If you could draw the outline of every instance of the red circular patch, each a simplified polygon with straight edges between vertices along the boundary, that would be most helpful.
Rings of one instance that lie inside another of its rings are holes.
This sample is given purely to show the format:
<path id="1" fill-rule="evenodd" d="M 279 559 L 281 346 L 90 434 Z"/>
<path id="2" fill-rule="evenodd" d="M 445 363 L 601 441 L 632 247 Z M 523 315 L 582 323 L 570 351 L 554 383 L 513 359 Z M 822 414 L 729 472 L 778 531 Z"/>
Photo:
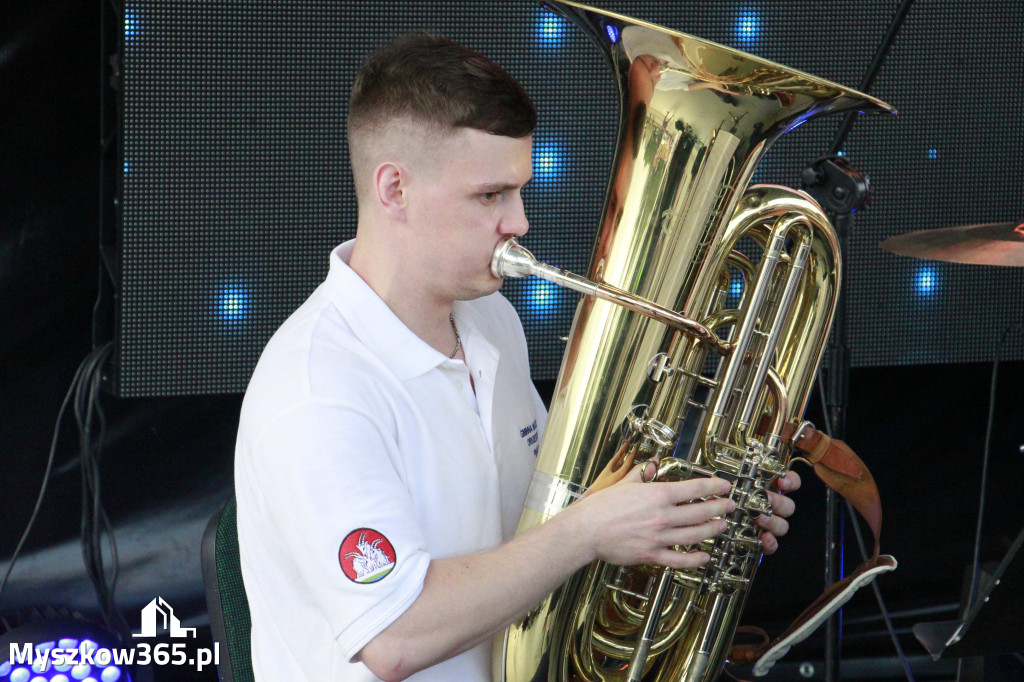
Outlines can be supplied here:
<path id="1" fill-rule="evenodd" d="M 393 546 L 385 536 L 373 529 L 361 528 L 353 531 L 346 536 L 339 549 L 339 562 L 344 573 L 352 581 L 366 584 L 379 581 L 389 574 L 396 564 L 396 555 Z"/>

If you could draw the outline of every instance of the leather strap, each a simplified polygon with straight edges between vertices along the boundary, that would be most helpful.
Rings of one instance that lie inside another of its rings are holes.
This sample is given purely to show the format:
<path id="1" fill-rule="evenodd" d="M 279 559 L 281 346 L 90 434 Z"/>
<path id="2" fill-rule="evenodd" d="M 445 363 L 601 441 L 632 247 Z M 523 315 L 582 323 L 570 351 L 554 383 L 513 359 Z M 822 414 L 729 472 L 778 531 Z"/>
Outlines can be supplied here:
<path id="1" fill-rule="evenodd" d="M 877 486 L 868 468 L 846 443 L 817 430 L 808 421 L 801 424 L 786 423 L 780 435 L 783 443 L 791 445 L 800 457 L 811 464 L 816 474 L 826 485 L 851 503 L 864 518 L 872 530 L 875 541 L 873 555 L 847 577 L 829 587 L 773 642 L 759 646 L 734 646 L 730 652 L 730 658 L 737 663 L 757 662 L 754 667 L 754 676 L 761 676 L 795 644 L 806 638 L 827 618 L 849 600 L 858 589 L 872 582 L 876 576 L 895 569 L 897 564 L 893 557 L 879 554 L 879 547 L 882 515 L 880 499 Z"/>
<path id="2" fill-rule="evenodd" d="M 880 555 L 871 558 L 842 580 L 835 583 L 827 589 L 798 616 L 785 632 L 769 644 L 755 645 L 740 645 L 732 647 L 729 658 L 736 664 L 754 663 L 752 671 L 756 678 L 765 675 L 778 659 L 782 657 L 796 644 L 804 640 L 811 634 L 833 613 L 841 607 L 861 588 L 871 583 L 878 575 L 894 570 L 897 566 L 896 560 L 888 555 Z"/>
<path id="3" fill-rule="evenodd" d="M 879 493 L 874 479 L 866 465 L 844 441 L 832 438 L 814 428 L 808 421 L 799 425 L 785 424 L 780 435 L 783 443 L 789 444 L 811 463 L 817 476 L 831 489 L 850 502 L 866 521 L 871 529 L 875 540 L 873 557 L 878 555 L 882 517 L 882 513 Z"/>

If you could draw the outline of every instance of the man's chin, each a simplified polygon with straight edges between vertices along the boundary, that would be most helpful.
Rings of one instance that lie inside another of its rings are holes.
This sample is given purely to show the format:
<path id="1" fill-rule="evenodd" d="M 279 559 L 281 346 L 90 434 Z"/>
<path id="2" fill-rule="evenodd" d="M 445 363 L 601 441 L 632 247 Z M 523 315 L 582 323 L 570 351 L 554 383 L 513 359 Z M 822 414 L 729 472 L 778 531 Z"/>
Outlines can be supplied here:
<path id="1" fill-rule="evenodd" d="M 459 300 L 472 300 L 491 295 L 500 290 L 504 282 L 504 278 L 496 278 L 491 276 L 488 282 L 484 283 L 479 286 L 464 290 L 459 297 Z"/>
<path id="2" fill-rule="evenodd" d="M 490 293 L 494 293 L 501 289 L 505 282 L 505 278 L 498 278 L 491 276 L 492 287 Z"/>

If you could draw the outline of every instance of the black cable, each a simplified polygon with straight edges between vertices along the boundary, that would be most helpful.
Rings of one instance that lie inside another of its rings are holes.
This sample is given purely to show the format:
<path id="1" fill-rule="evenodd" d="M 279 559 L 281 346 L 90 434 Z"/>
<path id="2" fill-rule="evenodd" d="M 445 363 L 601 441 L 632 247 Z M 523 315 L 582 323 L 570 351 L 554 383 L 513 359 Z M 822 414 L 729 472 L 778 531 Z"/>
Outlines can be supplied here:
<path id="1" fill-rule="evenodd" d="M 9 562 L 0 586 L 1 598 L 23 548 L 39 516 L 49 483 L 54 473 L 54 464 L 60 433 L 68 407 L 72 406 L 78 428 L 80 452 L 76 458 L 81 467 L 82 489 L 80 539 L 86 573 L 95 590 L 104 621 L 109 629 L 123 639 L 130 635 L 129 627 L 116 606 L 115 593 L 119 570 L 118 553 L 112 525 L 102 503 L 101 496 L 99 458 L 106 431 L 106 417 L 99 400 L 102 383 L 102 372 L 113 347 L 112 343 L 107 343 L 93 350 L 78 367 L 60 408 L 54 429 L 46 466 L 36 504 Z M 103 537 L 106 537 L 111 567 L 108 575 L 103 553 Z"/>
<path id="2" fill-rule="evenodd" d="M 38 496 L 32 513 L 9 561 L 3 578 L 0 582 L 0 598 L 1 598 L 20 553 L 38 517 L 45 495 L 50 480 L 58 442 L 60 428 L 64 415 L 74 393 L 86 363 L 84 360 L 79 366 L 60 408 L 51 440 L 51 444 L 46 467 Z"/>
<path id="3" fill-rule="evenodd" d="M 93 309 L 93 344 L 98 347 L 76 391 L 75 412 L 79 427 L 80 451 L 77 460 L 82 476 L 82 513 L 80 542 L 87 575 L 92 583 L 107 627 L 124 642 L 130 640 L 131 633 L 127 623 L 117 607 L 115 596 L 119 573 L 119 557 L 113 527 L 102 503 L 100 459 L 106 436 L 107 419 L 99 397 L 104 382 L 103 371 L 114 346 L 99 332 L 107 327 L 98 323 L 105 309 L 107 287 L 119 288 L 119 279 L 115 267 L 107 260 L 105 232 L 106 218 L 111 207 L 107 196 L 108 160 L 112 148 L 117 145 L 120 124 L 108 98 L 112 90 L 120 90 L 123 49 L 117 37 L 123 29 L 125 16 L 123 0 L 100 0 L 98 13 L 100 36 L 99 64 L 100 108 L 99 140 L 100 144 L 99 231 L 100 259 L 98 293 Z M 109 553 L 109 574 L 104 556 L 104 535 Z M 62 472 L 71 468 L 77 462 L 73 459 L 60 467 Z"/>
<path id="4" fill-rule="evenodd" d="M 92 453 L 92 415 L 88 408 L 88 400 L 83 388 L 88 383 L 83 380 L 76 389 L 75 404 L 75 415 L 79 430 L 82 492 L 81 501 L 81 538 L 84 560 L 87 572 L 97 592 L 103 592 L 102 588 L 97 585 L 95 577 L 96 559 L 94 551 L 97 545 L 92 521 L 94 497 L 93 484 L 95 474 Z M 86 372 L 86 377 L 91 377 L 95 364 L 92 360 Z M 101 606 L 106 601 L 104 595 L 99 595 Z"/>
<path id="5" fill-rule="evenodd" d="M 915 682 L 915 678 L 907 657 L 900 643 L 882 594 L 877 582 L 873 580 L 871 584 L 882 617 L 904 671 L 907 680 Z M 860 553 L 863 561 L 867 561 L 870 558 L 860 525 L 857 520 L 857 514 L 852 504 L 846 499 L 847 513 L 851 520 Z M 832 431 L 831 421 L 825 401 L 824 387 L 820 370 L 817 375 L 818 393 L 821 401 L 826 433 L 831 437 Z"/>
<path id="6" fill-rule="evenodd" d="M 969 593 L 964 607 L 965 615 L 973 608 L 979 585 L 980 552 L 987 483 L 991 441 L 994 422 L 997 380 L 999 365 L 1003 349 L 1011 332 L 1024 332 L 1024 324 L 1013 324 L 1004 329 L 1000 336 L 1000 340 L 994 357 L 989 394 L 989 407 L 983 451 L 981 478 L 981 484 L 972 563 L 972 572 Z"/>
<path id="7" fill-rule="evenodd" d="M 903 0 L 897 10 L 879 47 L 874 56 L 868 69 L 858 86 L 859 91 L 868 93 L 899 33 L 914 0 Z M 859 113 L 854 110 L 846 114 L 827 154 L 833 156 L 839 153 Z"/>
<path id="8" fill-rule="evenodd" d="M 80 458 L 76 453 L 72 458 L 60 465 L 55 467 L 53 471 L 53 476 L 60 477 L 73 471 L 80 465 Z"/>
<path id="9" fill-rule="evenodd" d="M 102 372 L 112 348 L 112 344 L 107 344 L 91 358 L 76 389 L 75 412 L 79 428 L 82 490 L 81 544 L 87 575 L 92 583 L 107 627 L 124 637 L 129 634 L 127 625 L 116 606 L 115 594 L 119 560 L 113 529 L 102 503 L 100 460 L 106 431 L 106 417 L 99 399 L 102 386 Z M 111 569 L 108 574 L 104 557 L 104 536 L 109 553 Z"/>

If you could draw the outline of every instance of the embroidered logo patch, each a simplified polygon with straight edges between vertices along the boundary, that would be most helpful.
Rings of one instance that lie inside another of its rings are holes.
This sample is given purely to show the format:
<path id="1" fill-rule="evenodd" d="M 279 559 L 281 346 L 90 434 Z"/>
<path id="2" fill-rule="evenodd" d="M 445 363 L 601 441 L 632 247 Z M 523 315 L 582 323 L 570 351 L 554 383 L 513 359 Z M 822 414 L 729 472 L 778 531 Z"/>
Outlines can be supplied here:
<path id="1" fill-rule="evenodd" d="M 372 583 L 381 580 L 394 568 L 396 561 L 395 551 L 389 540 L 382 534 L 372 529 L 362 528 L 353 531 L 344 539 L 339 550 L 339 559 L 342 570 L 350 580 L 360 583 Z"/>

